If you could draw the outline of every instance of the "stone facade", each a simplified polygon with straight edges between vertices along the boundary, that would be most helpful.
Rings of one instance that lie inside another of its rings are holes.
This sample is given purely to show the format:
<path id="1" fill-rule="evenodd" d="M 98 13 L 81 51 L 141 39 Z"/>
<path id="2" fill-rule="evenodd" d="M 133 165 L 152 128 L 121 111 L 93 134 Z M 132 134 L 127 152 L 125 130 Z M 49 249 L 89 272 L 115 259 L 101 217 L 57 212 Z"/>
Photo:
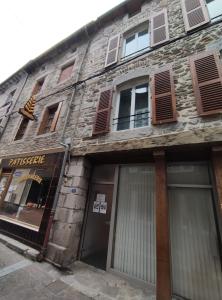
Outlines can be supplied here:
<path id="1" fill-rule="evenodd" d="M 160 146 L 158 138 L 170 139 L 170 145 L 175 145 L 180 144 L 180 139 L 183 139 L 184 133 L 192 138 L 195 134 L 197 143 L 206 141 L 202 137 L 203 132 L 209 135 L 213 127 L 220 127 L 221 121 L 221 115 L 204 118 L 198 116 L 196 101 L 194 94 L 190 66 L 189 61 L 189 57 L 203 51 L 210 49 L 219 49 L 219 44 L 214 43 L 221 41 L 222 27 L 221 23 L 210 26 L 190 35 L 186 34 L 182 15 L 181 4 L 179 0 L 174 1 L 169 1 L 167 6 L 170 36 L 171 43 L 149 52 L 134 59 L 124 60 L 120 57 L 116 66 L 112 69 L 92 79 L 87 80 L 88 70 L 94 70 L 94 74 L 104 69 L 105 54 L 90 60 L 91 54 L 98 43 L 100 49 L 106 49 L 109 37 L 121 32 L 124 37 L 124 32 L 133 27 L 137 26 L 139 22 L 149 21 L 149 17 L 153 12 L 157 11 L 166 5 L 166 1 L 152 1 L 145 4 L 142 8 L 142 12 L 131 19 L 125 17 L 112 23 L 97 34 L 89 49 L 89 58 L 86 57 L 83 74 L 80 80 L 85 80 L 84 95 L 82 89 L 77 92 L 75 102 L 76 106 L 72 110 L 70 121 L 67 131 L 73 133 L 73 153 L 78 155 L 100 151 L 102 152 L 105 146 L 106 151 L 111 150 L 123 141 L 128 145 L 126 149 L 133 149 L 134 140 L 143 139 L 147 139 L 146 145 L 150 144 L 150 147 L 156 147 Z M 98 138 L 92 137 L 92 131 L 95 115 L 101 89 L 112 88 L 118 91 L 118 84 L 146 75 L 148 82 L 150 76 L 158 69 L 167 65 L 171 64 L 173 69 L 176 94 L 177 122 L 173 124 L 158 125 L 117 132 L 113 130 L 112 125 L 115 109 L 117 96 L 117 92 L 113 96 L 113 107 L 110 124 L 111 129 L 109 133 Z M 77 120 L 76 116 L 81 101 L 81 114 Z M 221 139 L 221 133 L 216 135 L 219 142 Z M 106 30 L 110 33 L 107 37 Z M 120 40 L 120 46 L 124 42 Z M 212 136 L 212 142 L 216 138 Z M 190 143 L 189 138 L 186 143 Z M 121 55 L 121 49 L 118 54 Z M 71 123 L 75 120 L 75 124 Z"/>
<path id="2" fill-rule="evenodd" d="M 53 227 L 51 233 L 50 241 L 48 245 L 47 259 L 57 265 L 64 267 L 68 267 L 71 261 L 77 260 L 77 257 L 80 239 L 86 201 L 91 167 L 89 162 L 85 159 L 81 157 L 72 159 L 69 165 L 67 165 L 66 173 L 63 180 L 63 184 L 59 196 L 58 204 L 56 210 Z"/>
<path id="3" fill-rule="evenodd" d="M 85 156 L 91 154 L 138 149 L 151 149 L 189 144 L 197 144 L 222 141 L 221 114 L 205 118 L 199 116 L 197 112 L 196 100 L 194 94 L 189 59 L 194 54 L 210 49 L 221 50 L 222 22 L 212 23 L 189 34 L 185 30 L 180 0 L 154 0 L 142 2 L 141 12 L 130 18 L 127 13 L 117 15 L 101 25 L 100 19 L 84 29 L 82 34 L 82 38 L 76 41 L 73 37 L 61 43 L 50 50 L 30 66 L 25 67 L 28 76 L 24 83 L 19 81 L 20 89 L 16 90 L 16 101 L 0 143 L 0 157 L 42 150 L 62 148 L 61 142 L 71 139 L 71 158 L 64 176 L 48 247 L 47 259 L 60 266 L 66 267 L 77 257 L 90 175 L 90 165 Z M 176 95 L 177 122 L 160 125 L 151 125 L 146 127 L 120 131 L 114 131 L 112 126 L 119 87 L 124 83 L 133 82 L 139 78 L 143 78 L 149 82 L 153 72 L 171 64 L 173 70 Z M 144 24 L 149 24 L 151 16 L 163 8 L 167 7 L 170 39 L 168 43 L 152 48 L 141 54 L 127 59 L 122 58 L 123 45 L 124 39 L 129 32 Z M 17 113 L 19 108 L 27 101 L 37 80 L 46 77 L 41 93 L 37 95 L 35 112 L 39 121 L 30 122 L 28 129 L 23 139 L 18 141 L 13 141 L 21 116 Z M 100 136 L 91 136 L 97 107 L 101 90 L 110 88 L 114 91 L 110 124 L 111 132 Z M 44 107 L 59 101 L 63 102 L 62 109 L 56 131 L 52 133 L 41 135 L 37 135 Z M 105 59 L 109 38 L 120 33 L 120 48 L 118 52 L 118 62 L 114 66 L 105 69 Z M 62 67 L 68 62 L 75 61 L 73 73 L 68 81 L 58 85 L 58 80 Z M 13 89 L 13 85 L 8 85 L 0 101 Z"/>

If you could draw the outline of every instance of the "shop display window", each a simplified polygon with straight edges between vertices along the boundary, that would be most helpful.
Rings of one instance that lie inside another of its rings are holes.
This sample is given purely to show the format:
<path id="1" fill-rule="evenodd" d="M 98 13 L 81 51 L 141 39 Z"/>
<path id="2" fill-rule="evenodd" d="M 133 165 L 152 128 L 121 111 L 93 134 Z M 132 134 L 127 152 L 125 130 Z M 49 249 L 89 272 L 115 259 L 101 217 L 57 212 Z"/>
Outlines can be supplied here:
<path id="1" fill-rule="evenodd" d="M 29 168 L 9 170 L 5 173 L 3 172 L 0 181 L 0 219 L 17 224 L 24 227 L 38 231 L 41 224 L 42 219 L 46 205 L 49 193 L 50 185 L 52 178 L 53 167 L 49 168 Z"/>

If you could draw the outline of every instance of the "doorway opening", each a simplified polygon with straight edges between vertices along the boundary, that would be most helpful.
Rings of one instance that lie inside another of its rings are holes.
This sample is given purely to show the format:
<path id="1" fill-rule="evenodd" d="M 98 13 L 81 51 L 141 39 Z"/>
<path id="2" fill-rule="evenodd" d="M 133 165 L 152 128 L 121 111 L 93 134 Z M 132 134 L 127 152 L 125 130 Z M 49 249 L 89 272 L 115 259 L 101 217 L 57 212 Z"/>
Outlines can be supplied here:
<path id="1" fill-rule="evenodd" d="M 110 226 L 112 203 L 114 180 L 115 166 L 107 165 L 102 165 L 94 168 L 91 185 L 89 199 L 88 203 L 86 220 L 84 228 L 84 233 L 80 255 L 81 261 L 100 269 L 106 270 L 106 266 L 108 249 Z"/>

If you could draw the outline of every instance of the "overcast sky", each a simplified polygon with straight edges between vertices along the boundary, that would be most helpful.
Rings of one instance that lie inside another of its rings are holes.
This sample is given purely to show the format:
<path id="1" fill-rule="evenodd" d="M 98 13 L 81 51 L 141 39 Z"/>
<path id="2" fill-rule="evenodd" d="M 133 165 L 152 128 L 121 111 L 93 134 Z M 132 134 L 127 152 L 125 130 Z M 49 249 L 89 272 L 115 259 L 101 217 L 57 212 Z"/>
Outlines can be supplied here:
<path id="1" fill-rule="evenodd" d="M 0 82 L 2 82 L 30 60 L 34 58 L 78 29 L 120 3 L 125 1 L 123 0 L 39 0 L 0 0 L 0 35 L 1 39 L 0 48 Z"/>

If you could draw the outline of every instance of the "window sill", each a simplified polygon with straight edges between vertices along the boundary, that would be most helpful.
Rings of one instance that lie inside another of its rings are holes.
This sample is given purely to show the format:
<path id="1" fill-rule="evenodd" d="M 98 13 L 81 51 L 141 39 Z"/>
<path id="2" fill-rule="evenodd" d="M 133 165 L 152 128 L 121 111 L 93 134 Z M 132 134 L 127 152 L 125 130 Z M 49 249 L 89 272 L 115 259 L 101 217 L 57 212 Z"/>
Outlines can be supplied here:
<path id="1" fill-rule="evenodd" d="M 10 143 L 14 144 L 17 144 L 25 141 L 25 137 L 23 137 L 22 139 L 16 140 L 14 140 Z"/>
<path id="2" fill-rule="evenodd" d="M 57 132 L 58 131 L 54 131 L 52 132 L 45 133 L 39 134 L 37 134 L 34 138 L 34 139 L 44 137 L 52 136 L 56 134 Z"/>
<path id="3" fill-rule="evenodd" d="M 216 21 L 222 20 L 222 15 L 218 15 L 218 16 L 213 18 L 210 20 L 212 24 L 218 22 Z"/>
<path id="4" fill-rule="evenodd" d="M 112 130 L 111 133 L 120 133 L 124 132 L 137 131 L 139 130 L 151 128 L 151 125 L 147 125 L 147 126 L 140 127 L 132 128 L 121 130 Z"/>
<path id="5" fill-rule="evenodd" d="M 69 81 L 70 83 L 73 78 L 74 80 L 74 76 L 72 76 L 68 78 L 63 81 L 59 82 L 58 81 L 55 85 L 55 89 L 57 87 L 61 87 L 62 85 L 66 85 Z"/>
<path id="6" fill-rule="evenodd" d="M 138 55 L 140 55 L 144 53 L 149 50 L 151 50 L 151 49 L 150 45 L 149 47 L 147 47 L 141 50 L 135 52 L 127 56 L 122 57 L 121 60 L 122 61 L 126 61 L 131 59 L 137 56 Z"/>

